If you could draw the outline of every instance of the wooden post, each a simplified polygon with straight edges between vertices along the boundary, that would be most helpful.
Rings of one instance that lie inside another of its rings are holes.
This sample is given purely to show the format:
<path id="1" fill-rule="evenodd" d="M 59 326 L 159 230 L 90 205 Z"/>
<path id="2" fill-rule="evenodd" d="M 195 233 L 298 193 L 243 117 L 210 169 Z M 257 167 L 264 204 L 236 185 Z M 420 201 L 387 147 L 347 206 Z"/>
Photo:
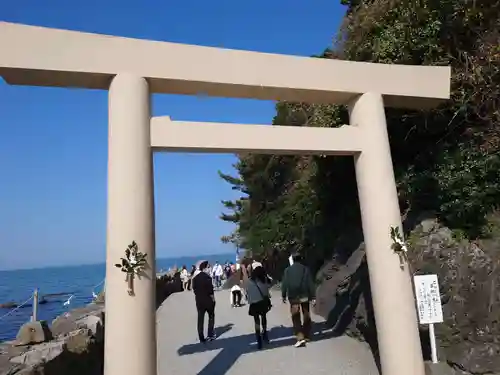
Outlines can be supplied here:
<path id="1" fill-rule="evenodd" d="M 36 322 L 37 320 L 38 305 L 39 299 L 38 290 L 37 287 L 34 291 L 33 296 L 33 310 L 31 320 L 32 322 Z"/>

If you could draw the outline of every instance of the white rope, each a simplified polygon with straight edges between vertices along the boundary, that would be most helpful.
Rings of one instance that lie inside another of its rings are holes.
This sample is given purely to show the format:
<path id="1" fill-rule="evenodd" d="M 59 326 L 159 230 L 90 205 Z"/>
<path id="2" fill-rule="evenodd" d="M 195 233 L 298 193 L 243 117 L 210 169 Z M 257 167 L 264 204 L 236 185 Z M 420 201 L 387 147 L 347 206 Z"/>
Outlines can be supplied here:
<path id="1" fill-rule="evenodd" d="M 32 296 L 24 302 L 16 307 L 12 309 L 4 315 L 0 316 L 0 320 L 1 320 L 11 315 L 15 312 L 21 308 L 33 299 L 33 294 Z M 75 295 L 70 295 L 70 297 L 62 304 L 65 306 L 69 306 L 74 296 Z M 103 284 L 105 282 L 105 278 L 103 280 L 94 286 L 92 290 L 94 295 L 94 293 L 96 288 Z"/>
<path id="2" fill-rule="evenodd" d="M 0 320 L 1 320 L 11 315 L 32 300 L 34 296 L 32 295 L 31 297 L 24 302 L 16 307 L 12 309 L 4 315 L 0 316 Z M 105 277 L 102 281 L 95 285 L 92 289 L 93 294 L 94 296 L 95 289 L 100 286 L 105 282 Z M 70 295 L 70 296 L 62 305 L 69 306 L 74 295 Z"/>
<path id="3" fill-rule="evenodd" d="M 33 294 L 32 296 L 20 305 L 14 308 L 5 314 L 1 316 L 0 315 L 0 320 L 1 320 L 12 314 L 16 311 L 21 308 L 25 305 L 31 300 L 33 299 Z"/>
<path id="4" fill-rule="evenodd" d="M 92 297 L 95 301 L 96 298 L 98 298 L 98 294 L 95 292 L 96 288 L 103 284 L 105 281 L 105 277 L 101 282 L 95 285 L 92 289 Z"/>
<path id="5" fill-rule="evenodd" d="M 105 277 L 102 281 L 94 286 L 93 289 L 94 290 L 105 282 Z"/>

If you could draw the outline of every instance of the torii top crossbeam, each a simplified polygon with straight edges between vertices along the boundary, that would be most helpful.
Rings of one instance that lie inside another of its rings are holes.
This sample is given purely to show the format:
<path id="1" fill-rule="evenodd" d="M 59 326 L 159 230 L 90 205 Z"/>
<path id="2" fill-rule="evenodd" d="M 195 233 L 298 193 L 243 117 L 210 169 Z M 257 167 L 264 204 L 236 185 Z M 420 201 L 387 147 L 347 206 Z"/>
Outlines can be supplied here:
<path id="1" fill-rule="evenodd" d="M 143 40 L 0 22 L 0 74 L 8 84 L 108 89 L 112 76 L 124 72 L 147 78 L 152 93 L 201 94 L 212 96 L 345 104 L 357 95 L 369 92 L 377 92 L 383 95 L 385 106 L 413 108 L 431 108 L 450 95 L 450 67 L 436 67 L 380 64 L 291 56 Z"/>

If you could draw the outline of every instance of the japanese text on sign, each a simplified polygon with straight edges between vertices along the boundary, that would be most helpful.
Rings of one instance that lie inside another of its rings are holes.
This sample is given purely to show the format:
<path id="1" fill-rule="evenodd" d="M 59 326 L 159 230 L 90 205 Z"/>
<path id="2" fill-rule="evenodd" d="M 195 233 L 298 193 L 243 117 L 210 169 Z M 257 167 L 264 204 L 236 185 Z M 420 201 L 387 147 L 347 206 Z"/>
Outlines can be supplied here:
<path id="1" fill-rule="evenodd" d="M 419 320 L 420 324 L 431 324 L 443 322 L 443 315 L 440 294 L 437 275 L 433 274 L 431 275 L 419 275 L 414 277 L 415 288 Z"/>

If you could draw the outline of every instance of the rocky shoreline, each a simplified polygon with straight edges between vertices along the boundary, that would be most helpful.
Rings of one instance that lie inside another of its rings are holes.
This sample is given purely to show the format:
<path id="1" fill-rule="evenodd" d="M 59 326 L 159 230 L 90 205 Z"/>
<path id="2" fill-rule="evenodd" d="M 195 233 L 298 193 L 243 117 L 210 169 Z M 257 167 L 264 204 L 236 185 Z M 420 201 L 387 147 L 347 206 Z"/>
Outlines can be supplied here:
<path id="1" fill-rule="evenodd" d="M 43 321 L 26 323 L 21 327 L 15 340 L 0 343 L 0 375 L 99 375 L 103 373 L 104 357 L 105 297 L 102 292 L 95 301 L 85 307 L 77 308 L 54 319 L 50 325 Z M 158 308 L 169 295 L 183 290 L 179 276 L 167 274 L 156 279 L 156 307 Z"/>

